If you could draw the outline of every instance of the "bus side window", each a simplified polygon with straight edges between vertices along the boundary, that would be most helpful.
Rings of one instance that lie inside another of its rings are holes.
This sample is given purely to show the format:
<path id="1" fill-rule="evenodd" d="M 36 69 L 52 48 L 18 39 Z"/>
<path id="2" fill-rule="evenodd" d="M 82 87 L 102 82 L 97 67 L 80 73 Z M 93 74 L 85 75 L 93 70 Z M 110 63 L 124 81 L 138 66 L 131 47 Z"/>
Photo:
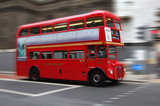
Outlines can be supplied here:
<path id="1" fill-rule="evenodd" d="M 68 24 L 66 23 L 61 23 L 59 24 L 55 24 L 54 29 L 55 33 L 57 31 L 63 31 L 68 29 Z"/>
<path id="2" fill-rule="evenodd" d="M 29 32 L 28 27 L 27 29 L 23 29 L 20 31 L 20 35 L 18 36 L 27 36 L 28 34 L 28 30 Z"/>
<path id="3" fill-rule="evenodd" d="M 67 50 L 57 50 L 59 51 L 54 51 L 54 59 L 67 59 L 67 53 L 68 55 Z"/>
<path id="4" fill-rule="evenodd" d="M 32 27 L 34 28 L 30 28 L 30 35 L 40 34 L 40 27 Z"/>
<path id="5" fill-rule="evenodd" d="M 30 59 L 39 59 L 40 57 L 40 52 L 32 52 L 28 53 L 30 54 Z"/>
<path id="6" fill-rule="evenodd" d="M 104 24 L 103 18 L 101 17 L 94 17 L 92 18 L 87 18 L 87 23 L 86 21 L 87 27 L 92 27 L 103 26 Z"/>
<path id="7" fill-rule="evenodd" d="M 113 19 L 109 18 L 106 18 L 106 22 L 107 26 L 112 27 L 114 27 L 113 23 Z"/>
<path id="8" fill-rule="evenodd" d="M 91 59 L 95 59 L 95 46 L 88 46 L 88 58 Z"/>
<path id="9" fill-rule="evenodd" d="M 47 26 L 42 26 L 42 30 L 41 28 L 42 31 L 40 32 L 45 33 L 53 32 L 53 26 L 51 25 Z"/>
<path id="10" fill-rule="evenodd" d="M 75 51 L 70 51 L 69 54 L 69 58 L 72 59 L 84 59 L 85 55 L 84 56 L 84 51 L 82 50 L 73 50 Z"/>
<path id="11" fill-rule="evenodd" d="M 79 20 L 77 21 L 73 21 L 69 23 L 69 27 L 70 31 L 72 29 L 77 29 L 84 28 L 84 20 Z"/>
<path id="12" fill-rule="evenodd" d="M 41 59 L 52 59 L 53 58 L 52 53 L 53 52 L 41 52 Z"/>

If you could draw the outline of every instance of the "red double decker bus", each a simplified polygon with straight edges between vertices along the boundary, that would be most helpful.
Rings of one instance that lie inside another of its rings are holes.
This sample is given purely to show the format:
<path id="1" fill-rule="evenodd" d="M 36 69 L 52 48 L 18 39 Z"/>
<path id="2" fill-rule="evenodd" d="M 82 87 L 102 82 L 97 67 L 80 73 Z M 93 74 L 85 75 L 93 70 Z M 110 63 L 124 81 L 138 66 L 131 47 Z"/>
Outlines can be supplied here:
<path id="1" fill-rule="evenodd" d="M 125 70 L 123 64 L 117 61 L 117 46 L 124 46 L 122 31 L 120 23 L 119 18 L 113 14 L 107 11 L 99 10 L 95 11 L 78 15 L 61 18 L 40 22 L 24 25 L 20 26 L 17 35 L 16 52 L 16 65 L 17 75 L 22 76 L 28 76 L 32 80 L 37 80 L 40 78 L 44 78 L 59 79 L 68 80 L 87 81 L 91 84 L 95 86 L 103 86 L 106 80 L 119 81 L 123 79 L 125 74 Z"/>

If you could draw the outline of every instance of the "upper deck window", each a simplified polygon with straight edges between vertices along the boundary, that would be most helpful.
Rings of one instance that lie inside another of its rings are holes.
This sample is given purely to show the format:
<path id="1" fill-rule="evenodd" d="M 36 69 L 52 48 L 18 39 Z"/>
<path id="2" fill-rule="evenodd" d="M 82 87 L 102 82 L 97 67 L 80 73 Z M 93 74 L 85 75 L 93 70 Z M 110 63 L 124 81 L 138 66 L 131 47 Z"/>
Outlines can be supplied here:
<path id="1" fill-rule="evenodd" d="M 107 26 L 112 27 L 114 27 L 113 23 L 113 19 L 109 18 L 106 18 L 106 22 Z"/>
<path id="2" fill-rule="evenodd" d="M 34 27 L 30 29 L 30 35 L 40 34 L 40 27 L 38 26 L 39 27 Z"/>
<path id="3" fill-rule="evenodd" d="M 42 28 L 42 31 L 40 32 L 45 33 L 53 32 L 53 26 L 51 25 L 47 26 L 43 26 Z"/>
<path id="4" fill-rule="evenodd" d="M 28 34 L 28 27 L 27 29 L 23 29 L 20 31 L 20 35 L 18 36 L 27 36 Z"/>
<path id="5" fill-rule="evenodd" d="M 67 23 L 61 23 L 59 24 L 55 24 L 54 29 L 55 33 L 57 31 L 62 31 L 67 30 L 68 26 Z"/>
<path id="6" fill-rule="evenodd" d="M 77 29 L 84 28 L 84 20 L 80 20 L 78 21 L 74 21 L 70 22 L 69 27 L 69 29 Z"/>
<path id="7" fill-rule="evenodd" d="M 115 21 L 115 27 L 118 29 L 120 29 L 120 22 L 116 20 Z"/>
<path id="8" fill-rule="evenodd" d="M 103 18 L 101 17 L 94 17 L 92 18 L 87 18 L 87 24 L 86 22 L 87 26 L 88 27 L 92 27 L 103 26 L 104 25 Z"/>

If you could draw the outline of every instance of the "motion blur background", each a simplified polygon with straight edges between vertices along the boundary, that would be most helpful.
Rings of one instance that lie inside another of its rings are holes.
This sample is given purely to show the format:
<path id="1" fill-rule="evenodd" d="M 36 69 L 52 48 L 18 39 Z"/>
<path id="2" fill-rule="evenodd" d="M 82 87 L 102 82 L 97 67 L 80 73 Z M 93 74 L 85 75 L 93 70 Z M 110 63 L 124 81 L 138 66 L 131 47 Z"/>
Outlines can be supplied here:
<path id="1" fill-rule="evenodd" d="M 142 75 L 156 75 L 157 78 L 160 72 L 160 68 L 158 71 L 158 62 L 160 58 L 160 0 L 0 0 L 0 71 L 13 72 L 15 71 L 15 53 L 16 33 L 19 26 L 25 24 L 57 18 L 62 17 L 79 14 L 89 12 L 97 9 L 110 11 L 116 14 L 121 20 L 122 27 L 125 40 L 125 47 L 118 47 L 118 60 L 124 63 L 128 71 L 128 73 L 134 75 L 142 77 Z M 134 76 L 128 76 L 130 78 Z M 160 63 L 159 66 L 160 67 Z"/>

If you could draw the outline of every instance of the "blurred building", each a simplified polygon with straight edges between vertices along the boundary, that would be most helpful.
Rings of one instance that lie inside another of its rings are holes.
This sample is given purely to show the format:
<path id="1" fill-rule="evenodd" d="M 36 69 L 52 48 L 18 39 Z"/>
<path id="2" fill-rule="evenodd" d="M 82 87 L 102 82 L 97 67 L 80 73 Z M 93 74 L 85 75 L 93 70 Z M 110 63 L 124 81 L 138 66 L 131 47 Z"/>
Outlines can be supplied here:
<path id="1" fill-rule="evenodd" d="M 56 18 L 61 17 L 73 15 L 87 12 L 98 9 L 113 11 L 113 0 L 0 0 L 0 49 L 6 49 L 15 48 L 16 34 L 17 29 L 19 25 L 31 23 L 39 21 L 47 20 Z"/>
<path id="2" fill-rule="evenodd" d="M 141 73 L 145 74 L 147 73 L 151 73 L 154 71 L 153 66 L 154 66 L 155 54 L 155 39 L 153 39 L 153 35 L 149 32 L 157 25 L 157 22 L 155 21 L 157 18 L 155 14 L 156 10 L 160 7 L 160 1 L 158 0 L 115 0 L 115 14 L 116 14 L 120 17 L 123 30 L 124 34 L 125 45 L 126 45 L 123 49 L 119 49 L 120 54 L 119 57 L 120 60 L 130 64 L 130 70 L 132 70 L 137 73 Z"/>

